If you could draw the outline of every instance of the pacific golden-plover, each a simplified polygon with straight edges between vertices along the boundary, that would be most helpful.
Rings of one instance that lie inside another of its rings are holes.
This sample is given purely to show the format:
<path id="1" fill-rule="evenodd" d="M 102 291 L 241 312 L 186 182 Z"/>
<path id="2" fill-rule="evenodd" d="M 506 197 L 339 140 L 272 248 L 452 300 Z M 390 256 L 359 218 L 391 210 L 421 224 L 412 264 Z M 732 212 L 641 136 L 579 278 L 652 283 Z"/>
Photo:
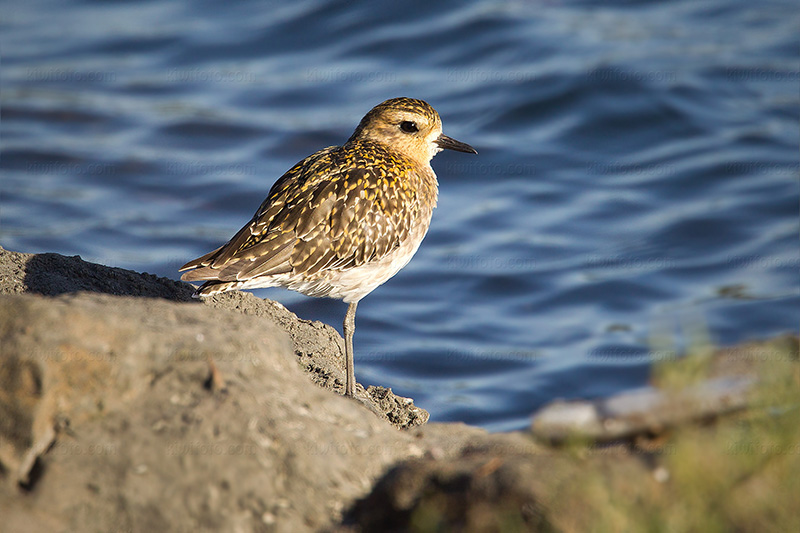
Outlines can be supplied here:
<path id="1" fill-rule="evenodd" d="M 225 245 L 184 265 L 182 279 L 186 281 L 206 281 L 194 294 L 203 297 L 230 290 L 283 287 L 311 296 L 340 299 L 349 304 L 344 320 L 346 371 L 345 396 L 353 396 L 355 386 L 353 352 L 356 307 L 360 300 L 403 268 L 416 252 L 428 229 L 438 195 L 438 180 L 430 165 L 431 159 L 442 149 L 478 154 L 473 147 L 444 135 L 439 114 L 425 101 L 408 98 L 394 98 L 379 104 L 366 114 L 345 144 L 322 149 L 296 164 L 277 181 L 250 221 Z"/>

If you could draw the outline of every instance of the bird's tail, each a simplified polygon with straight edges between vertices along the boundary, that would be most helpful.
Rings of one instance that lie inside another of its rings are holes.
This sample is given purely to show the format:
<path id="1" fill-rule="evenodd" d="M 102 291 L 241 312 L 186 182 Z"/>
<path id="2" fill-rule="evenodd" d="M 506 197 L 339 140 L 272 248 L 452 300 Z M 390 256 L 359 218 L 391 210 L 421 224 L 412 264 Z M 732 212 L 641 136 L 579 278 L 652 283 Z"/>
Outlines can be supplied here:
<path id="1" fill-rule="evenodd" d="M 201 298 L 228 291 L 240 288 L 245 283 L 241 281 L 229 281 L 231 282 L 211 280 L 206 282 L 196 290 L 192 296 L 194 298 Z"/>

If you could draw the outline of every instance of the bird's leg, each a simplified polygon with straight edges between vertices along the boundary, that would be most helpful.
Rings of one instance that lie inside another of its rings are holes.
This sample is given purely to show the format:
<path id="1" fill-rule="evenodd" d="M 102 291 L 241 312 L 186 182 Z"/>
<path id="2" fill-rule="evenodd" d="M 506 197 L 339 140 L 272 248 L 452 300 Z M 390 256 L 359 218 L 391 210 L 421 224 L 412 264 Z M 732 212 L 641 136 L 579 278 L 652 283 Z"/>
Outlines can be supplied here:
<path id="1" fill-rule="evenodd" d="M 355 317 L 358 301 L 349 304 L 343 323 L 343 329 L 345 337 L 346 361 L 346 377 L 345 396 L 350 397 L 354 396 L 355 379 L 354 374 L 353 336 L 355 329 Z"/>

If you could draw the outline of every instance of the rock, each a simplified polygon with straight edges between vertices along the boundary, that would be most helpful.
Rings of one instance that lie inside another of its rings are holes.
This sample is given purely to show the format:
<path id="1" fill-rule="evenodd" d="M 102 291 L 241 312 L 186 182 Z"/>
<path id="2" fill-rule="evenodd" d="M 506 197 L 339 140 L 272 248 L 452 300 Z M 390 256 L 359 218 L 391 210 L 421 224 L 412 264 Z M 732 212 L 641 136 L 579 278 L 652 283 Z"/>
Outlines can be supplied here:
<path id="1" fill-rule="evenodd" d="M 68 257 L 53 253 L 41 254 L 28 254 L 9 251 L 0 248 L 0 294 L 29 292 L 51 296 L 85 291 L 125 296 L 150 297 L 197 304 L 201 301 L 192 299 L 193 287 L 188 284 L 152 275 L 85 262 L 78 256 Z M 345 379 L 342 338 L 334 328 L 325 324 L 300 319 L 277 302 L 261 299 L 245 292 L 230 292 L 201 300 L 207 306 L 265 318 L 287 332 L 293 342 L 295 353 L 314 382 L 325 389 L 343 392 Z M 407 428 L 424 424 L 429 418 L 427 411 L 415 406 L 412 400 L 395 396 L 390 390 L 372 386 L 366 391 L 357 383 L 357 395 L 367 408 L 399 428 Z"/>
<path id="2" fill-rule="evenodd" d="M 4 349 L 0 377 L 0 460 L 5 479 L 0 490 L 0 513 L 8 530 L 127 530 L 131 531 L 212 530 L 253 531 L 271 524 L 278 531 L 313 530 L 331 523 L 345 502 L 367 493 L 374 478 L 395 461 L 420 453 L 412 438 L 376 417 L 368 416 L 358 403 L 311 385 L 295 358 L 288 334 L 261 318 L 163 300 L 80 293 L 52 298 L 29 295 L 0 295 L 0 341 Z M 213 372 L 224 378 L 224 390 L 212 391 Z"/>
<path id="3" fill-rule="evenodd" d="M 798 530 L 795 502 L 800 476 L 800 361 L 796 336 L 724 350 L 710 362 L 704 380 L 742 379 L 754 387 L 747 395 L 750 407 L 699 425 L 673 417 L 671 430 L 654 441 L 604 445 L 590 440 L 551 446 L 528 432 L 494 434 L 461 424 L 424 424 L 428 414 L 381 387 L 359 388 L 358 402 L 342 397 L 341 338 L 331 327 L 301 320 L 278 304 L 241 293 L 227 293 L 198 304 L 186 284 L 52 254 L 22 254 L 0 250 L 0 527 L 4 531 L 439 531 L 646 530 L 656 524 L 665 530 Z M 675 376 L 665 371 L 663 383 L 679 383 Z M 652 403 L 669 411 L 669 404 Z"/>
<path id="4" fill-rule="evenodd" d="M 602 444 L 610 435 L 602 430 L 580 433 L 581 416 L 559 419 L 551 408 L 544 408 L 552 428 L 560 422 L 575 439 L 519 433 L 488 435 L 475 429 L 448 424 L 429 424 L 413 431 L 426 455 L 399 462 L 380 478 L 371 492 L 348 509 L 343 524 L 333 531 L 642 531 L 657 526 L 670 531 L 745 529 L 749 530 L 796 531 L 799 525 L 795 502 L 800 474 L 800 363 L 797 337 L 793 335 L 716 350 L 705 363 L 707 374 L 693 385 L 665 390 L 650 389 L 581 405 L 590 407 L 594 421 L 612 419 L 626 422 L 625 431 L 615 433 L 618 443 Z M 548 445 L 555 439 L 560 446 Z"/>
<path id="5" fill-rule="evenodd" d="M 188 284 L 148 274 L 143 274 L 119 268 L 109 267 L 83 261 L 79 256 L 67 257 L 56 253 L 30 254 L 9 251 L 0 247 L 0 294 L 15 293 L 35 293 L 50 296 L 85 291 L 124 296 L 134 296 L 160 298 L 176 301 L 192 301 L 193 288 Z"/>
<path id="6" fill-rule="evenodd" d="M 656 368 L 653 385 L 594 400 L 555 401 L 545 406 L 533 415 L 531 430 L 536 437 L 558 445 L 570 439 L 581 439 L 594 442 L 605 442 L 636 439 L 642 437 L 650 438 L 675 428 L 697 422 L 707 421 L 764 403 L 764 397 L 752 393 L 759 384 L 769 380 L 763 369 L 777 358 L 798 362 L 798 338 L 788 334 L 765 342 L 757 342 L 695 354 Z M 779 405 L 782 399 L 775 399 Z"/>
<path id="7" fill-rule="evenodd" d="M 544 407 L 533 416 L 532 432 L 540 438 L 560 444 L 569 438 L 579 438 L 602 442 L 614 441 L 644 434 L 655 435 L 675 426 L 720 416 L 746 408 L 748 404 L 747 393 L 754 387 L 756 380 L 751 376 L 710 379 L 678 391 L 666 390 L 650 387 L 625 392 L 606 398 L 588 401 L 555 402 Z"/>
<path id="8" fill-rule="evenodd" d="M 292 339 L 295 353 L 303 367 L 317 386 L 343 394 L 345 381 L 344 362 L 344 341 L 335 329 L 320 322 L 300 319 L 278 302 L 260 299 L 248 293 L 236 291 L 226 293 L 218 294 L 203 300 L 205 304 L 217 309 L 225 309 L 265 318 L 280 326 Z M 424 424 L 429 418 L 428 412 L 414 405 L 411 399 L 395 396 L 390 389 L 371 386 L 365 391 L 362 385 L 356 384 L 356 395 L 372 411 L 399 428 L 408 428 Z"/>
<path id="9" fill-rule="evenodd" d="M 539 531 L 552 529 L 545 514 L 544 502 L 548 502 L 548 482 L 542 479 L 546 473 L 556 470 L 556 463 L 564 462 L 521 434 L 491 435 L 455 425 L 431 425 L 414 432 L 419 438 L 430 443 L 447 441 L 451 445 L 425 457 L 408 460 L 391 469 L 377 484 L 369 495 L 355 504 L 346 517 L 346 522 L 358 530 L 369 531 L 473 531 L 478 532 Z"/>
<path id="10" fill-rule="evenodd" d="M 56 254 L 21 254 L 0 249 L 0 477 L 0 513 L 8 530 L 256 530 L 293 531 L 314 530 L 334 522 L 347 503 L 366 493 L 377 476 L 397 460 L 421 454 L 421 450 L 410 436 L 394 428 L 424 424 L 428 413 L 384 388 L 360 389 L 360 403 L 328 391 L 342 389 L 341 339 L 333 328 L 299 319 L 279 304 L 241 293 L 223 294 L 202 303 L 191 299 L 192 287 L 176 281 L 90 263 Z"/>

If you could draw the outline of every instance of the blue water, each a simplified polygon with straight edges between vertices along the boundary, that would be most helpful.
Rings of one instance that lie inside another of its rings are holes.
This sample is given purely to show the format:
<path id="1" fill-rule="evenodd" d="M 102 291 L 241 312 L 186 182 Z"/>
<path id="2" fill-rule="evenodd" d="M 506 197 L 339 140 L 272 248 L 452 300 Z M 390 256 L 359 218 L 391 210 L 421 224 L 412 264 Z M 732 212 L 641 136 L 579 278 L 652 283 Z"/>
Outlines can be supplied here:
<path id="1" fill-rule="evenodd" d="M 0 246 L 19 251 L 79 254 L 86 260 L 177 278 L 179 265 L 222 244 L 250 217 L 276 179 L 296 161 L 324 146 L 343 143 L 366 111 L 388 97 L 409 96 L 428 100 L 442 115 L 446 133 L 478 148 L 479 156 L 442 152 L 432 163 L 440 178 L 440 202 L 427 238 L 409 266 L 359 305 L 355 367 L 360 382 L 390 386 L 399 394 L 413 397 L 439 421 L 462 421 L 498 430 L 524 427 L 534 409 L 554 399 L 602 396 L 643 384 L 651 361 L 672 355 L 652 338 L 671 338 L 679 349 L 699 333 L 722 345 L 797 330 L 800 321 L 798 141 L 800 12 L 792 1 L 568 2 L 408 2 L 380 5 L 370 2 L 93 2 L 2 2 Z M 344 304 L 276 290 L 257 293 L 277 299 L 301 316 L 341 327 Z"/>

